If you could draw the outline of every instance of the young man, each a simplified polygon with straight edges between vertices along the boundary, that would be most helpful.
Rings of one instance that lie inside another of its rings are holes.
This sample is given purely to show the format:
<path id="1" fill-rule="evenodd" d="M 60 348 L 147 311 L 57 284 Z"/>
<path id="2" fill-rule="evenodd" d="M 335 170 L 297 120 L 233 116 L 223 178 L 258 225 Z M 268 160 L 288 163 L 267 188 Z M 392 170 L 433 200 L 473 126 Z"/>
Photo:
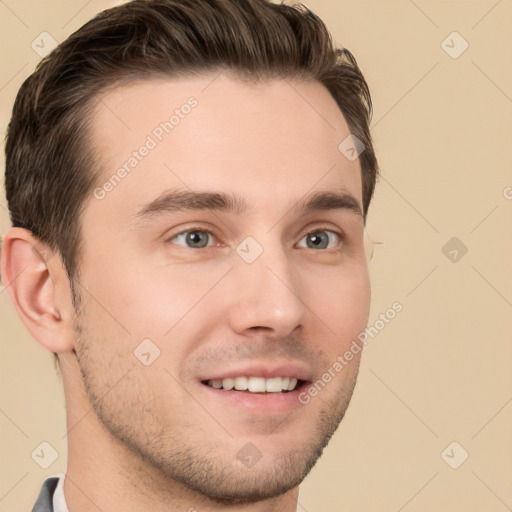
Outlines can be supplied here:
<path id="1" fill-rule="evenodd" d="M 23 84 L 16 100 L 6 142 L 6 191 L 13 227 L 3 236 L 2 275 L 19 316 L 35 339 L 57 357 L 62 373 L 67 412 L 68 462 L 64 478 L 46 480 L 33 511 L 210 511 L 295 511 L 299 486 L 317 460 L 345 414 L 356 380 L 361 350 L 339 372 L 334 364 L 366 326 L 371 298 L 363 229 L 378 170 L 369 130 L 371 102 L 366 83 L 350 52 L 333 48 L 326 26 L 306 8 L 272 4 L 263 0 L 137 0 L 102 12 L 57 47 Z"/>

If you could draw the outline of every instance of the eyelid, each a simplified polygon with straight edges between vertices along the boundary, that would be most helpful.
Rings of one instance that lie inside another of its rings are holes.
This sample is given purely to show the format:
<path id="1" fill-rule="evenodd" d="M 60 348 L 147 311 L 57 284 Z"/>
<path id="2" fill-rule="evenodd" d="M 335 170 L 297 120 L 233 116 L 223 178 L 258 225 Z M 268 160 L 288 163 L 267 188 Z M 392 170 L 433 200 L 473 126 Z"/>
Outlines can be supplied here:
<path id="1" fill-rule="evenodd" d="M 346 236 L 343 230 L 342 230 L 338 227 L 334 227 L 330 225 L 319 225 L 312 227 L 308 227 L 304 230 L 301 238 L 306 235 L 317 231 L 329 231 L 334 233 L 338 235 L 342 240 L 346 238 Z"/>
<path id="2" fill-rule="evenodd" d="M 195 225 L 188 227 L 177 232 L 171 235 L 166 237 L 165 240 L 166 243 L 171 243 L 171 240 L 182 234 L 190 232 L 199 231 L 210 234 L 216 241 L 218 239 L 214 232 L 209 228 L 205 228 L 204 226 L 193 226 Z M 212 246 L 208 246 L 205 248 L 214 247 Z M 184 246 L 180 246 L 186 248 L 188 248 Z"/>
<path id="3" fill-rule="evenodd" d="M 308 228 L 304 231 L 300 237 L 299 242 L 307 235 L 313 233 L 320 231 L 325 231 L 333 233 L 338 237 L 340 241 L 335 248 L 330 248 L 331 252 L 334 249 L 339 249 L 340 246 L 342 246 L 346 239 L 346 235 L 342 230 L 333 228 L 330 226 L 320 226 L 312 228 Z M 323 249 L 324 253 L 330 250 L 328 249 Z"/>

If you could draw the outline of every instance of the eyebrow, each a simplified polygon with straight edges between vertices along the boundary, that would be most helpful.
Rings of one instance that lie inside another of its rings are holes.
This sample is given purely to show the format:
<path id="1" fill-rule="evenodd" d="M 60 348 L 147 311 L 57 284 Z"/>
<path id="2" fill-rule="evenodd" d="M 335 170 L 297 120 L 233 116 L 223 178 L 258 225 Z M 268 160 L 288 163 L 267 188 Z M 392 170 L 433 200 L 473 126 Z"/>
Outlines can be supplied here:
<path id="1" fill-rule="evenodd" d="M 159 217 L 164 215 L 188 210 L 197 211 L 215 211 L 242 215 L 252 210 L 244 199 L 237 195 L 222 192 L 206 191 L 183 191 L 171 190 L 164 193 L 141 208 L 134 216 L 137 223 Z M 301 199 L 291 210 L 298 210 L 305 214 L 317 211 L 338 210 L 346 210 L 363 217 L 362 210 L 356 198 L 348 192 L 318 191 Z"/>

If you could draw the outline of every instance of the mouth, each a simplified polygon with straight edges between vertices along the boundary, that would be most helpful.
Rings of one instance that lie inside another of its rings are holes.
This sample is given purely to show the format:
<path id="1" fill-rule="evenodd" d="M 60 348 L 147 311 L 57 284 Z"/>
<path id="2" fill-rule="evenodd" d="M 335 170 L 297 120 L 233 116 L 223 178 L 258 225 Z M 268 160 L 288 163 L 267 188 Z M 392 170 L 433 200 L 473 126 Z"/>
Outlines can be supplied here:
<path id="1" fill-rule="evenodd" d="M 238 376 L 219 379 L 212 379 L 200 381 L 202 384 L 218 390 L 231 391 L 236 391 L 253 394 L 286 394 L 297 390 L 305 385 L 307 381 L 292 377 L 275 377 L 267 378 L 256 376 Z"/>
<path id="2" fill-rule="evenodd" d="M 279 360 L 238 364 L 236 368 L 212 369 L 210 375 L 203 375 L 197 380 L 207 401 L 214 407 L 218 407 L 233 418 L 241 418 L 240 414 L 247 414 L 253 419 L 255 414 L 260 418 L 267 415 L 283 415 L 303 406 L 299 398 L 300 394 L 312 383 L 313 373 L 304 363 Z"/>

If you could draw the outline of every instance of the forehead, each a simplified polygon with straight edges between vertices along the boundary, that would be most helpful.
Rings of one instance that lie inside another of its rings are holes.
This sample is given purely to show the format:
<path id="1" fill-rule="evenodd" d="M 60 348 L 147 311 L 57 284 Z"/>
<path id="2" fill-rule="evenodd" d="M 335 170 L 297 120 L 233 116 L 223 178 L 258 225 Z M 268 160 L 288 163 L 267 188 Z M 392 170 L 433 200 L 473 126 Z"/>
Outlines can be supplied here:
<path id="1" fill-rule="evenodd" d="M 100 187 L 111 182 L 101 207 L 107 204 L 128 216 L 133 214 L 137 207 L 168 189 L 222 189 L 245 197 L 252 207 L 266 197 L 265 208 L 272 197 L 296 200 L 317 188 L 323 190 L 344 188 L 361 203 L 361 181 L 359 160 L 349 161 L 337 148 L 349 134 L 348 126 L 336 103 L 327 90 L 319 82 L 298 82 L 281 79 L 257 83 L 249 83 L 218 73 L 197 77 L 174 79 L 142 80 L 118 87 L 98 97 L 91 124 L 93 147 L 101 162 Z"/>

